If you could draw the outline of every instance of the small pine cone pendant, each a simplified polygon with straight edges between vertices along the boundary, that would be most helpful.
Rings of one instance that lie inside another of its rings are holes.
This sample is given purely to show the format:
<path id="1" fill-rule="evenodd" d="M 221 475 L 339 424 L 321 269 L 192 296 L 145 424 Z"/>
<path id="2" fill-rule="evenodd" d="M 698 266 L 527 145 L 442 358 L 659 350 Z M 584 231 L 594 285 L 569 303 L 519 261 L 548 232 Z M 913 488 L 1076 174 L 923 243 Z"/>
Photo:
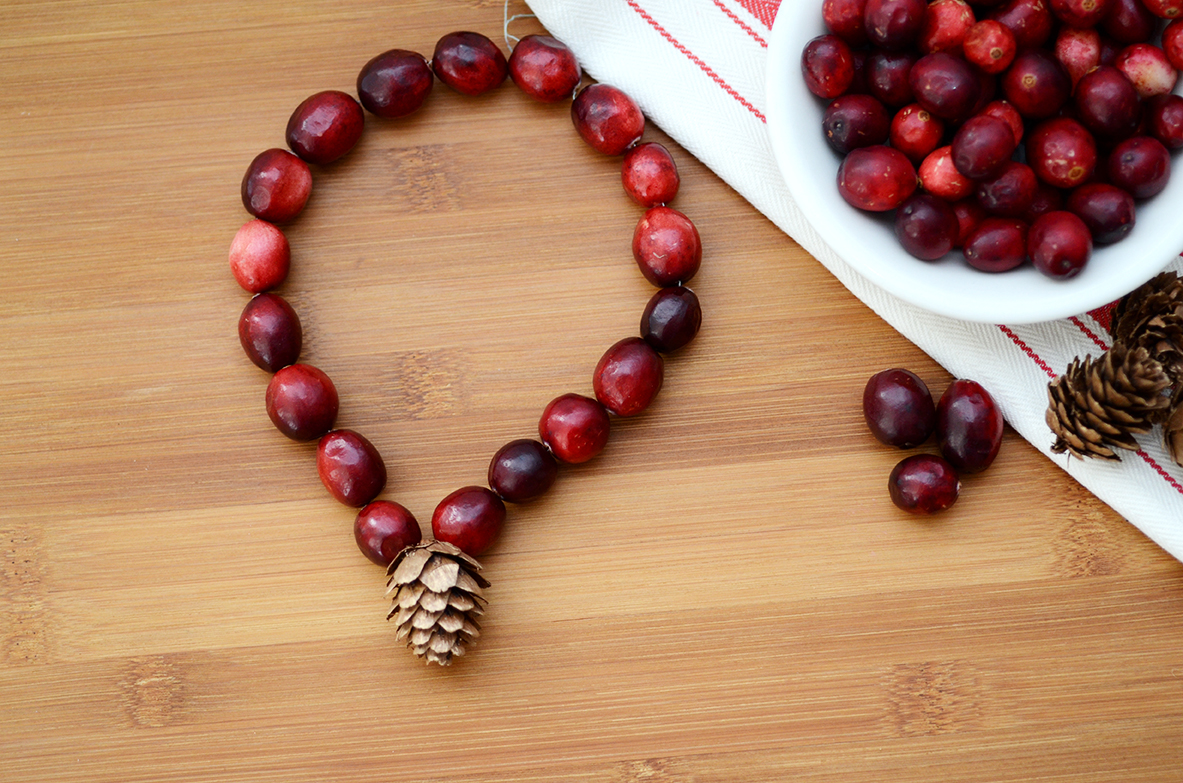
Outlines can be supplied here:
<path id="1" fill-rule="evenodd" d="M 482 614 L 487 603 L 482 590 L 490 585 L 479 573 L 480 564 L 456 547 L 446 542 L 429 541 L 406 548 L 389 565 L 387 595 L 392 596 L 393 604 L 387 619 L 396 618 L 398 640 L 404 639 L 417 656 L 444 666 L 450 665 L 454 656 L 462 656 L 467 648 L 479 635 L 479 627 L 474 618 Z"/>

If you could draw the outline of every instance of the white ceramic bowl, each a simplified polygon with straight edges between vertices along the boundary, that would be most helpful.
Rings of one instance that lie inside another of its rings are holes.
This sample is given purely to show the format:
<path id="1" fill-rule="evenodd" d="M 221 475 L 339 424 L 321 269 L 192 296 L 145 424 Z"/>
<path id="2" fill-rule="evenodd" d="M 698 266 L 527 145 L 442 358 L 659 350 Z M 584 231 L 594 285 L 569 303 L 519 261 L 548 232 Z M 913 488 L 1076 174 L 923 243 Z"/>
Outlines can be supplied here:
<path id="1" fill-rule="evenodd" d="M 1005 273 L 984 273 L 968 266 L 958 250 L 935 262 L 925 262 L 908 255 L 895 239 L 891 217 L 863 212 L 848 205 L 838 192 L 835 175 L 842 158 L 827 145 L 820 125 L 826 103 L 808 92 L 800 72 L 800 55 L 808 40 L 825 33 L 820 0 L 795 0 L 781 4 L 769 43 L 767 85 L 767 125 L 776 159 L 794 200 L 817 231 L 844 260 L 870 280 L 901 299 L 938 314 L 973 321 L 995 323 L 1035 323 L 1079 314 L 1109 303 L 1154 276 L 1183 251 L 1183 159 L 1173 154 L 1174 175 L 1165 190 L 1154 198 L 1137 204 L 1136 225 L 1127 237 L 1114 245 L 1097 246 L 1087 266 L 1077 277 L 1061 282 L 1043 276 L 1029 264 Z"/>

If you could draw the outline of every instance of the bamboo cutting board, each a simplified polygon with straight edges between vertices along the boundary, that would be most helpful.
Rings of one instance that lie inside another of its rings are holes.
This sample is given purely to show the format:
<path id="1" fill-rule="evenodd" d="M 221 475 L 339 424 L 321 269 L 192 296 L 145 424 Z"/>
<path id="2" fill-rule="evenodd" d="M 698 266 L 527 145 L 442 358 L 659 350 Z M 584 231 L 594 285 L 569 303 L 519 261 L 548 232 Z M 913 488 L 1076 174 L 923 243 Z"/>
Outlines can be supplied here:
<path id="1" fill-rule="evenodd" d="M 669 144 L 684 177 L 676 205 L 698 224 L 706 254 L 695 284 L 706 313 L 699 339 L 668 361 L 665 389 L 643 417 L 618 422 L 604 455 L 563 475 L 543 501 L 513 509 L 504 535 L 483 559 L 492 585 L 484 637 L 451 669 L 426 668 L 397 644 L 385 617 L 384 578 L 351 541 L 352 516 L 319 486 L 311 447 L 280 437 L 264 415 L 265 375 L 243 358 L 234 330 L 246 297 L 227 272 L 226 248 L 245 216 L 237 192 L 243 170 L 257 151 L 281 145 L 289 112 L 312 91 L 352 88 L 368 58 L 395 46 L 429 53 L 442 33 L 469 28 L 501 40 L 502 0 L 295 2 L 0 1 L 0 264 L 0 418 L 6 437 L 0 452 L 0 779 L 7 781 L 941 781 L 1178 781 L 1183 774 L 1183 568 L 1008 430 L 1000 457 L 943 517 L 917 522 L 889 504 L 885 478 L 900 455 L 867 435 L 858 404 L 867 376 L 890 365 L 913 368 L 939 394 L 951 378 L 846 292 L 825 270 L 655 127 L 647 137 Z M 327 371 L 343 396 L 339 425 L 363 431 L 384 453 L 391 477 L 387 492 L 426 522 L 436 501 L 457 487 L 483 482 L 489 458 L 502 443 L 532 434 L 543 405 L 562 392 L 590 393 L 590 371 L 606 346 L 633 333 L 650 291 L 628 254 L 638 210 L 620 191 L 618 162 L 595 155 L 571 131 L 566 108 L 533 104 L 508 83 L 490 96 L 466 100 L 438 83 L 424 111 L 402 122 L 376 123 L 342 163 L 317 172 L 314 196 L 290 235 L 294 270 L 282 289 L 305 322 L 305 360 Z"/>

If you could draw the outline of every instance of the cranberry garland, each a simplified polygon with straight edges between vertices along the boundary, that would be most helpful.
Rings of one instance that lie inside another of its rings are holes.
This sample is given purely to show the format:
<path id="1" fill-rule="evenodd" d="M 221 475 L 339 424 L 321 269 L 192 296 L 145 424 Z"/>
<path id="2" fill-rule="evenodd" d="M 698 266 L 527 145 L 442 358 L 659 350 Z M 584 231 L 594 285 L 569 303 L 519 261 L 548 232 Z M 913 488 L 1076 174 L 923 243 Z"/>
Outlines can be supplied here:
<path id="1" fill-rule="evenodd" d="M 400 635 L 419 656 L 446 666 L 479 634 L 474 617 L 482 612 L 484 580 L 474 559 L 493 544 L 505 523 L 506 503 L 524 503 L 543 495 L 557 478 L 559 463 L 580 464 L 599 454 L 608 442 L 612 415 L 629 417 L 645 411 L 663 384 L 663 356 L 692 341 L 702 321 L 696 294 L 685 286 L 701 264 L 701 240 L 688 217 L 665 205 L 676 196 L 680 181 L 673 158 L 660 143 L 640 143 L 645 121 L 637 104 L 618 88 L 594 83 L 577 92 L 583 73 L 572 52 L 557 39 L 542 35 L 525 36 L 506 59 L 491 39 L 473 32 L 453 32 L 440 39 L 430 61 L 414 52 L 394 48 L 365 64 L 356 81 L 360 101 L 340 91 L 317 92 L 298 106 L 287 124 L 286 139 L 291 151 L 270 148 L 253 159 L 242 181 L 242 201 L 254 218 L 237 231 L 229 252 L 230 269 L 241 286 L 253 295 L 239 321 L 239 338 L 250 361 L 273 375 L 266 392 L 267 413 L 280 432 L 296 441 L 317 441 L 317 470 L 323 485 L 342 504 L 360 509 L 354 525 L 355 541 L 368 559 L 387 568 Z M 366 111 L 386 120 L 404 117 L 421 108 L 437 78 L 464 95 L 477 96 L 500 85 L 508 75 L 530 98 L 553 104 L 574 96 L 570 115 L 579 134 L 592 148 L 611 156 L 623 155 L 622 184 L 629 196 L 647 209 L 633 233 L 632 252 L 645 278 L 658 288 L 641 315 L 640 336 L 625 338 L 608 349 L 593 371 L 593 398 L 570 392 L 548 403 L 538 423 L 539 440 L 515 439 L 496 452 L 488 469 L 488 486 L 464 486 L 443 499 L 432 514 L 433 541 L 423 542 L 419 524 L 408 509 L 392 501 L 376 500 L 388 481 L 384 460 L 371 442 L 354 430 L 333 429 L 340 402 L 332 380 L 321 369 L 298 362 L 303 335 L 299 317 L 287 301 L 271 291 L 287 278 L 292 251 L 278 226 L 297 218 L 310 196 L 313 177 L 309 164 L 328 165 L 350 152 L 362 136 Z"/>

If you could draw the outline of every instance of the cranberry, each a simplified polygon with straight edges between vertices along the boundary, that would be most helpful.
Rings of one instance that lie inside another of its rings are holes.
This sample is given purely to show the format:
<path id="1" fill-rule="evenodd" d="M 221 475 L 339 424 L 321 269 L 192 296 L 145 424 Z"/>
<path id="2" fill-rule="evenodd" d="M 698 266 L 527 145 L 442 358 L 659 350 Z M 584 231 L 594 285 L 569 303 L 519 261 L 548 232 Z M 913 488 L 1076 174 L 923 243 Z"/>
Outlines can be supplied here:
<path id="1" fill-rule="evenodd" d="M 1081 124 L 1069 118 L 1058 118 L 1042 122 L 1029 134 L 1026 147 L 1027 161 L 1040 179 L 1056 187 L 1069 188 L 1086 182 L 1094 171 L 1097 157 L 1096 147 L 1093 138 Z"/>
<path id="2" fill-rule="evenodd" d="M 692 341 L 700 328 L 702 315 L 699 300 L 693 291 L 683 285 L 659 289 L 651 298 L 642 313 L 640 328 L 642 338 L 655 350 L 661 353 L 669 353 L 677 350 Z"/>
<path id="3" fill-rule="evenodd" d="M 539 423 L 540 438 L 560 461 L 572 464 L 586 462 L 600 453 L 606 445 L 610 431 L 610 420 L 607 410 L 598 401 L 575 394 L 566 394 L 550 402 L 544 410 Z"/>
<path id="4" fill-rule="evenodd" d="M 1037 178 L 1030 167 L 1016 161 L 1007 161 L 1000 174 L 990 180 L 982 180 L 977 184 L 976 197 L 985 210 L 991 214 L 1004 217 L 1022 217 L 1034 200 L 1038 187 Z"/>
<path id="5" fill-rule="evenodd" d="M 519 439 L 508 443 L 496 452 L 489 466 L 488 481 L 490 488 L 505 501 L 520 503 L 535 499 L 546 493 L 554 483 L 558 472 L 557 464 L 552 454 L 542 443 L 528 439 Z"/>
<path id="6" fill-rule="evenodd" d="M 1064 198 L 1060 189 L 1042 182 L 1038 182 L 1035 194 L 1030 204 L 1020 217 L 1029 224 L 1044 214 L 1062 209 L 1064 204 Z"/>
<path id="7" fill-rule="evenodd" d="M 357 81 L 357 90 L 362 105 L 369 111 L 377 116 L 385 118 L 397 118 L 411 114 L 420 108 L 431 91 L 434 81 L 432 72 L 422 55 L 412 51 L 394 49 L 385 52 L 370 60 L 360 72 Z"/>
<path id="8" fill-rule="evenodd" d="M 1069 211 L 1053 211 L 1041 216 L 1032 224 L 1028 234 L 1028 254 L 1034 266 L 1043 274 L 1054 279 L 1068 279 L 1077 275 L 1088 262 L 1092 251 L 1092 239 L 1088 228 L 1079 217 Z"/>
<path id="9" fill-rule="evenodd" d="M 1003 272 L 1018 267 L 1026 258 L 1027 224 L 1017 219 L 994 217 L 984 219 L 966 239 L 963 245 L 963 251 L 967 262 L 974 268 L 988 272 Z"/>
<path id="10" fill-rule="evenodd" d="M 297 314 L 287 301 L 275 294 L 263 293 L 251 299 L 241 314 L 238 327 L 240 341 L 246 354 L 255 365 L 268 372 L 273 373 L 297 361 L 302 345 L 302 328 Z"/>
<path id="11" fill-rule="evenodd" d="M 363 508 L 356 517 L 354 525 L 355 540 L 362 553 L 373 562 L 384 567 L 388 566 L 402 550 L 421 541 L 422 535 L 418 524 L 411 512 L 401 505 L 390 501 L 374 501 Z"/>
<path id="12" fill-rule="evenodd" d="M 973 192 L 973 182 L 957 171 L 952 159 L 951 146 L 945 146 L 931 152 L 921 164 L 918 173 L 921 184 L 926 191 L 947 201 L 954 202 L 966 197 Z"/>
<path id="13" fill-rule="evenodd" d="M 582 70 L 575 56 L 567 46 L 560 41 L 548 35 L 528 35 L 520 39 L 514 48 L 508 61 L 509 75 L 522 91 L 534 99 L 546 103 L 553 103 L 572 97 L 582 78 Z"/>
<path id="14" fill-rule="evenodd" d="M 298 441 L 308 441 L 318 439 L 331 429 L 338 413 L 339 399 L 335 387 L 326 374 L 311 365 L 303 364 L 293 364 L 276 371 L 266 390 L 266 405 L 268 414 L 273 423 L 285 436 Z"/>
<path id="15" fill-rule="evenodd" d="M 638 223 L 634 232 L 632 247 L 634 258 L 645 278 L 655 285 L 661 287 L 680 282 L 685 283 L 695 276 L 700 266 L 702 255 L 701 239 L 693 223 L 682 213 L 669 207 L 658 206 L 647 210 Z"/>
<path id="16" fill-rule="evenodd" d="M 1178 70 L 1183 70 L 1183 19 L 1176 19 L 1166 26 L 1161 36 L 1161 45 L 1165 55 L 1172 66 Z"/>
<path id="17" fill-rule="evenodd" d="M 509 73 L 506 59 L 498 47 L 486 36 L 473 32 L 460 31 L 447 34 L 438 40 L 433 54 L 432 69 L 441 81 L 459 93 L 470 96 L 477 96 L 500 85 Z"/>
<path id="18" fill-rule="evenodd" d="M 286 131 L 286 140 L 290 148 L 306 162 L 318 164 L 328 164 L 340 158 L 350 151 L 358 143 L 364 129 L 364 113 L 360 104 L 351 96 L 343 92 L 331 90 L 314 94 L 301 103 L 290 117 Z"/>
<path id="19" fill-rule="evenodd" d="M 910 72 L 918 58 L 913 52 L 873 52 L 867 60 L 866 67 L 867 86 L 871 95 L 890 107 L 901 107 L 913 101 L 913 94 L 909 79 Z"/>
<path id="20" fill-rule="evenodd" d="M 1135 43 L 1122 50 L 1118 55 L 1115 65 L 1132 83 L 1140 97 L 1144 99 L 1171 93 L 1177 81 L 1178 74 L 1161 49 L 1149 43 Z"/>
<path id="21" fill-rule="evenodd" d="M 1060 29 L 1080 29 L 1093 28 L 1101 21 L 1109 7 L 1110 3 L 1106 0 L 1050 0 L 1051 12 L 1066 26 Z"/>
<path id="22" fill-rule="evenodd" d="M 843 39 L 846 43 L 853 47 L 861 46 L 867 43 L 868 39 L 865 32 L 863 20 L 866 0 L 824 0 L 822 6 L 822 13 L 824 22 L 828 31 Z"/>
<path id="23" fill-rule="evenodd" d="M 1002 439 L 1004 420 L 992 396 L 978 383 L 972 380 L 960 379 L 952 382 L 940 399 L 936 409 L 938 443 L 942 454 L 957 471 L 964 473 L 976 473 L 985 470 L 996 458 Z"/>
<path id="24" fill-rule="evenodd" d="M 1148 104 L 1148 132 L 1170 150 L 1177 150 L 1183 148 L 1183 97 L 1176 95 L 1156 96 Z"/>
<path id="25" fill-rule="evenodd" d="M 1127 192 L 1110 184 L 1100 183 L 1090 183 L 1081 186 L 1072 192 L 1067 201 L 1067 209 L 1081 218 L 1090 231 L 1093 241 L 1097 244 L 1111 244 L 1124 238 L 1132 229 L 1135 223 L 1135 199 Z"/>
<path id="26" fill-rule="evenodd" d="M 952 161 L 959 173 L 972 180 L 988 179 L 998 175 L 1010 159 L 1016 147 L 1016 141 L 1009 124 L 1005 120 L 989 115 L 977 115 L 963 124 L 954 136 L 951 146 Z"/>
<path id="27" fill-rule="evenodd" d="M 380 454 L 370 441 L 354 431 L 342 429 L 329 432 L 319 440 L 317 452 L 317 468 L 320 479 L 332 496 L 345 505 L 359 508 L 366 505 L 378 495 L 386 484 L 387 472 Z"/>
<path id="28" fill-rule="evenodd" d="M 1120 70 L 1111 66 L 1098 66 L 1080 79 L 1075 92 L 1075 105 L 1080 122 L 1095 134 L 1115 139 L 1123 139 L 1133 134 L 1138 127 L 1141 117 L 1141 104 L 1135 87 Z"/>
<path id="29" fill-rule="evenodd" d="M 662 357 L 648 344 L 638 336 L 621 340 L 608 349 L 597 364 L 593 376 L 593 387 L 597 400 L 613 413 L 622 417 L 637 415 L 648 407 L 662 386 L 664 370 Z"/>
<path id="30" fill-rule="evenodd" d="M 1014 36 L 1018 50 L 1032 49 L 1041 46 L 1049 40 L 1056 20 L 1044 0 L 1010 0 L 1002 8 L 991 13 L 990 17 L 1009 28 Z"/>
<path id="31" fill-rule="evenodd" d="M 622 185 L 626 193 L 636 202 L 646 207 L 650 207 L 667 204 L 673 200 L 679 189 L 680 179 L 675 162 L 666 148 L 659 143 L 649 142 L 637 145 L 626 152 L 622 166 Z"/>
<path id="32" fill-rule="evenodd" d="M 1023 118 L 1011 104 L 1004 100 L 990 101 L 979 113 L 986 115 L 996 117 L 1007 122 L 1011 129 L 1016 145 L 1022 141 L 1025 131 Z"/>
<path id="33" fill-rule="evenodd" d="M 917 38 L 924 23 L 926 8 L 926 0 L 866 0 L 864 11 L 864 29 L 872 44 L 890 50 L 900 50 L 911 46 Z"/>
<path id="34" fill-rule="evenodd" d="M 834 99 L 824 111 L 822 126 L 827 142 L 837 152 L 844 155 L 854 149 L 887 143 L 892 119 L 884 105 L 873 96 L 860 94 L 848 94 Z"/>
<path id="35" fill-rule="evenodd" d="M 290 270 L 290 246 L 286 237 L 279 228 L 263 220 L 255 219 L 244 224 L 236 233 L 229 250 L 229 262 L 232 273 L 241 287 L 251 293 L 259 293 L 278 286 L 284 282 Z"/>
<path id="36" fill-rule="evenodd" d="M 506 509 L 503 501 L 487 488 L 475 486 L 468 486 L 455 491 L 443 499 L 436 508 L 432 517 L 432 527 L 434 539 L 455 545 L 469 555 L 474 557 L 481 554 L 491 546 L 503 528 L 506 516 Z"/>
<path id="37" fill-rule="evenodd" d="M 1129 44 L 1148 41 L 1154 34 L 1159 21 L 1146 7 L 1142 0 L 1110 0 L 1109 9 L 1099 25 L 1100 32 L 1122 44 Z"/>
<path id="38" fill-rule="evenodd" d="M 1080 29 L 1064 25 L 1058 33 L 1054 49 L 1056 57 L 1066 69 L 1075 88 L 1083 76 L 1100 64 L 1101 48 L 1099 33 L 1094 29 Z"/>
<path id="39" fill-rule="evenodd" d="M 978 102 L 981 94 L 981 83 L 979 77 L 965 60 L 945 52 L 938 52 L 921 57 L 909 71 L 909 83 L 916 101 L 926 110 L 943 119 L 960 122 L 971 114 Z"/>
<path id="40" fill-rule="evenodd" d="M 303 209 L 310 195 L 312 183 L 311 171 L 306 163 L 295 155 L 285 150 L 274 148 L 264 151 L 255 157 L 245 173 L 241 186 L 242 199 L 247 211 L 256 217 L 272 223 L 283 223 L 294 219 Z"/>
<path id="41" fill-rule="evenodd" d="M 815 38 L 808 43 L 802 52 L 801 69 L 807 88 L 815 95 L 824 99 L 831 99 L 840 96 L 848 90 L 854 78 L 854 63 L 852 49 L 838 36 L 827 34 Z"/>
<path id="42" fill-rule="evenodd" d="M 1146 199 L 1158 194 L 1165 188 L 1170 178 L 1171 164 L 1169 153 L 1164 145 L 1154 138 L 1146 136 L 1134 136 L 1120 143 L 1112 150 L 1108 159 L 1108 175 L 1111 183 L 1129 192 L 1137 199 Z"/>
<path id="43" fill-rule="evenodd" d="M 918 42 L 920 51 L 926 54 L 938 51 L 959 51 L 976 20 L 973 11 L 964 0 L 935 0 L 926 7 L 924 22 L 919 35 Z"/>
<path id="44" fill-rule="evenodd" d="M 902 368 L 893 368 L 876 373 L 868 381 L 863 392 L 863 411 L 866 422 L 873 435 L 882 443 L 899 448 L 910 448 L 924 443 L 935 430 L 936 422 L 935 406 L 927 385 L 915 374 Z"/>
<path id="45" fill-rule="evenodd" d="M 1042 119 L 1056 114 L 1069 98 L 1072 91 L 1071 78 L 1062 64 L 1050 54 L 1041 50 L 1025 51 L 1018 55 L 1009 69 L 1002 76 L 1002 87 L 1005 97 L 1023 117 L 1031 119 Z"/>
<path id="46" fill-rule="evenodd" d="M 573 123 L 583 140 L 599 152 L 609 155 L 619 155 L 639 140 L 644 130 L 644 117 L 636 103 L 622 91 L 607 84 L 593 84 L 584 88 L 573 102 L 571 110 Z"/>
<path id="47" fill-rule="evenodd" d="M 963 44 L 963 53 L 967 60 L 985 73 L 996 74 L 1003 72 L 1012 62 L 1017 51 L 1014 37 L 1009 28 L 994 20 L 982 20 L 974 24 L 968 32 Z"/>
<path id="48" fill-rule="evenodd" d="M 851 151 L 840 165 L 837 178 L 839 190 L 844 199 L 854 207 L 868 211 L 881 212 L 896 208 L 914 192 L 918 181 L 914 167 L 904 154 L 889 147 L 878 145 Z"/>
<path id="49" fill-rule="evenodd" d="M 986 220 L 988 216 L 975 199 L 968 198 L 955 202 L 952 206 L 959 225 L 956 247 L 963 247 L 969 236 L 973 234 L 982 223 Z"/>
<path id="50" fill-rule="evenodd" d="M 944 200 L 928 193 L 915 193 L 897 209 L 895 220 L 895 233 L 903 248 L 914 257 L 928 261 L 939 259 L 952 250 L 957 239 L 959 224 L 952 207 Z"/>
<path id="51" fill-rule="evenodd" d="M 1156 16 L 1165 19 L 1174 19 L 1178 17 L 1183 10 L 1183 3 L 1178 0 L 1141 0 L 1147 9 Z"/>
<path id="52" fill-rule="evenodd" d="M 912 104 L 898 111 L 892 120 L 890 128 L 890 138 L 891 146 L 903 152 L 909 159 L 918 164 L 939 145 L 945 130 L 944 122 L 923 109 L 919 104 Z"/>
<path id="53" fill-rule="evenodd" d="M 942 458 L 927 454 L 918 454 L 903 459 L 893 469 L 889 478 L 889 494 L 894 504 L 899 508 L 910 513 L 925 515 L 935 514 L 952 506 L 959 496 L 960 481 L 954 468 Z"/>

